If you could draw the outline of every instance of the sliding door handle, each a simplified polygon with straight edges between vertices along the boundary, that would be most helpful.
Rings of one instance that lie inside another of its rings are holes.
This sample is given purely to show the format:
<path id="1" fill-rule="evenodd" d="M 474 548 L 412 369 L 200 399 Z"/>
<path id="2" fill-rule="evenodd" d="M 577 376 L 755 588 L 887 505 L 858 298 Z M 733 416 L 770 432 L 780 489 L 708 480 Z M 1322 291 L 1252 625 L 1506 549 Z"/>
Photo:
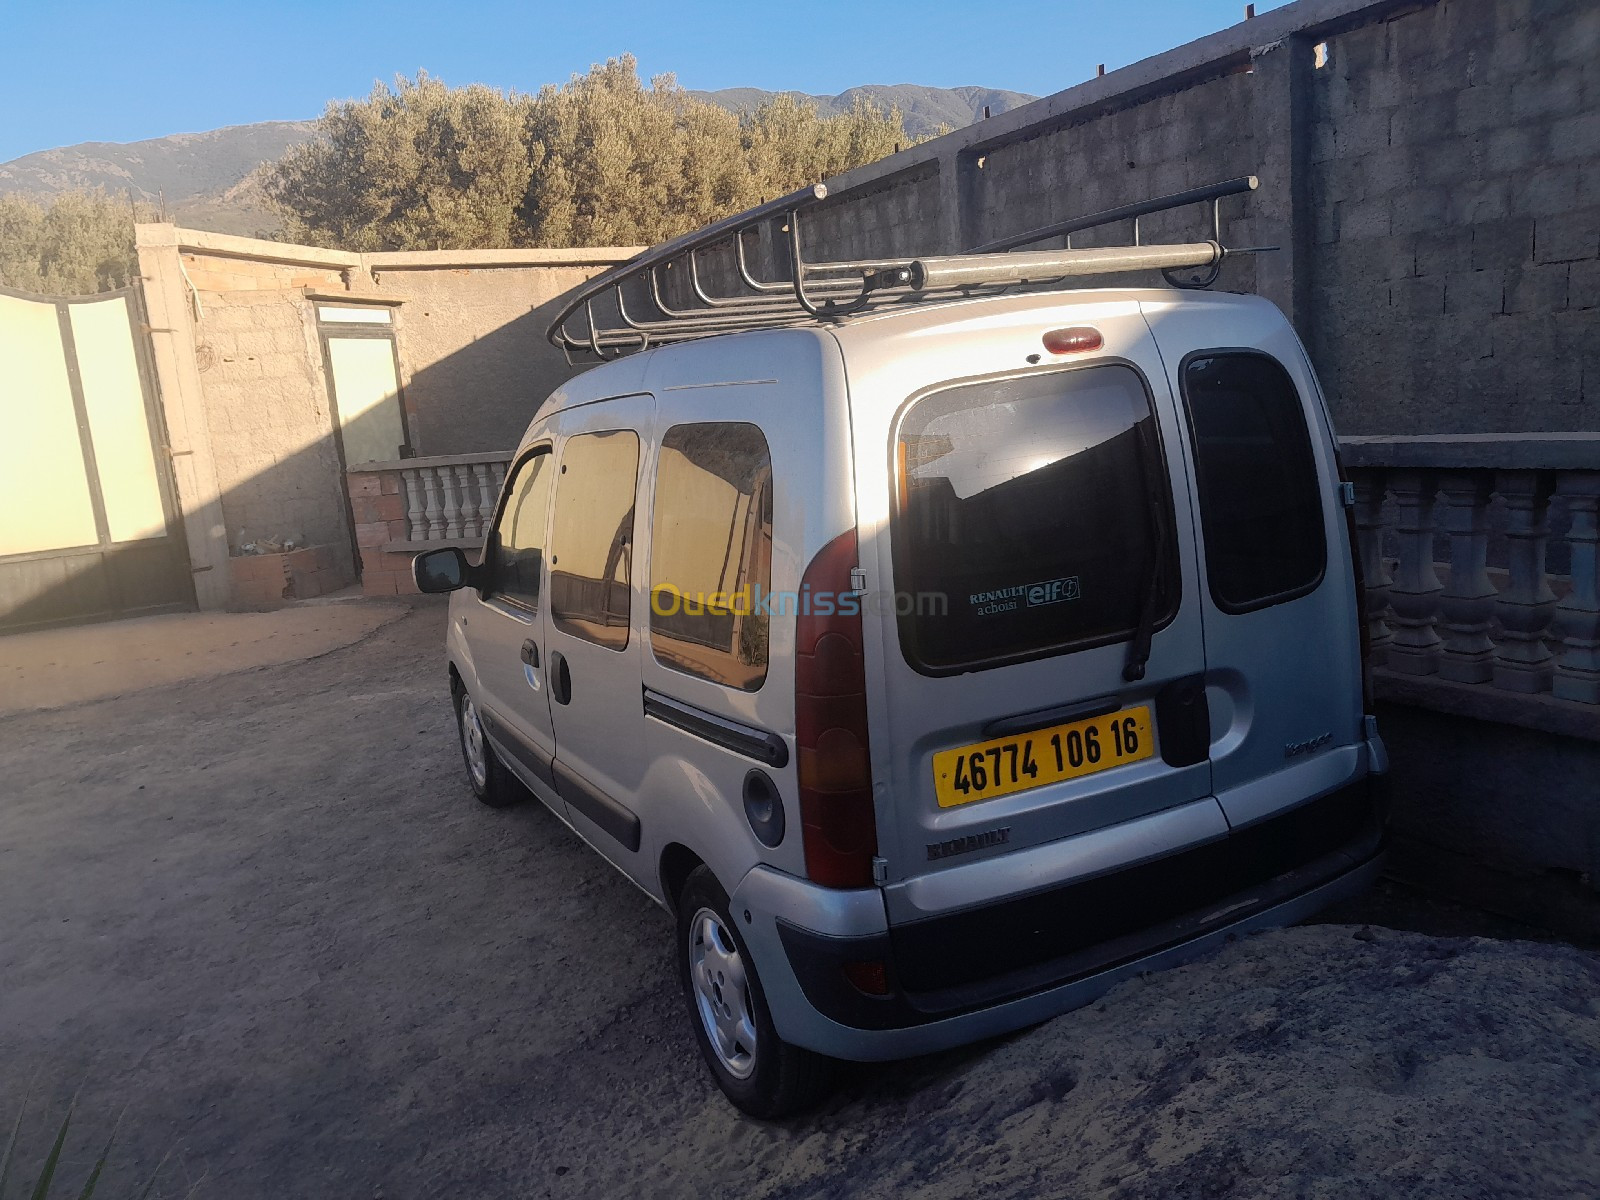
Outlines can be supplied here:
<path id="1" fill-rule="evenodd" d="M 567 658 L 557 650 L 551 653 L 550 678 L 551 693 L 556 702 L 565 705 L 571 701 L 571 676 Z"/>

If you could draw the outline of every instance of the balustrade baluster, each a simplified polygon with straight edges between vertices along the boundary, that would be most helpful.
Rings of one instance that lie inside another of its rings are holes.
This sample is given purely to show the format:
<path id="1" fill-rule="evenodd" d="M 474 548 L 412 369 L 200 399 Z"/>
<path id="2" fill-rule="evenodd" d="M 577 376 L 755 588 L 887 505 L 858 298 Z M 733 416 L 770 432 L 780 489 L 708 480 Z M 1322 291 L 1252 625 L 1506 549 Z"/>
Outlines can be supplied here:
<path id="1" fill-rule="evenodd" d="M 481 536 L 487 537 L 491 524 L 497 494 L 492 485 L 491 463 L 474 463 L 472 467 L 476 485 L 478 521 Z"/>
<path id="2" fill-rule="evenodd" d="M 459 518 L 462 538 L 472 538 L 480 535 L 481 529 L 479 522 L 477 492 L 469 464 L 457 464 L 451 468 L 455 478 L 455 486 L 460 498 Z"/>
<path id="3" fill-rule="evenodd" d="M 423 490 L 419 482 L 419 470 L 412 468 L 402 469 L 402 488 L 407 508 L 407 540 L 412 541 L 424 540 L 426 536 L 426 518 L 424 508 Z"/>
<path id="4" fill-rule="evenodd" d="M 1404 674 L 1425 675 L 1437 672 L 1441 640 L 1434 627 L 1442 585 L 1435 568 L 1433 550 L 1436 477 L 1431 470 L 1403 470 L 1390 472 L 1389 481 L 1397 506 L 1396 530 L 1399 544 L 1398 567 L 1388 589 L 1394 631 L 1386 656 L 1388 668 Z"/>
<path id="5" fill-rule="evenodd" d="M 1567 538 L 1571 559 L 1571 589 L 1555 610 L 1553 623 L 1562 636 L 1562 649 L 1553 671 L 1552 692 L 1558 698 L 1592 704 L 1600 704 L 1600 522 L 1596 515 L 1600 505 L 1600 472 L 1574 472 L 1562 475 L 1556 491 L 1566 499 L 1571 515 L 1571 528 Z"/>
<path id="6" fill-rule="evenodd" d="M 434 468 L 440 481 L 443 511 L 443 537 L 453 540 L 458 539 L 462 536 L 462 493 L 458 490 L 455 474 L 450 466 L 444 465 Z"/>
<path id="7" fill-rule="evenodd" d="M 422 475 L 425 497 L 425 510 L 427 522 L 427 538 L 430 540 L 442 538 L 445 527 L 440 483 L 437 473 L 432 467 L 423 468 Z"/>
<path id="8" fill-rule="evenodd" d="M 1543 640 L 1556 600 L 1545 572 L 1546 518 L 1553 479 L 1548 472 L 1517 470 L 1496 472 L 1495 488 L 1506 504 L 1509 582 L 1496 601 L 1494 611 L 1502 632 L 1496 640 L 1492 680 L 1497 688 L 1523 693 L 1536 693 L 1549 689 L 1554 656 Z"/>
<path id="9" fill-rule="evenodd" d="M 1445 502 L 1440 523 L 1449 534 L 1450 579 L 1440 598 L 1440 623 L 1444 636 L 1438 671 L 1440 677 L 1466 683 L 1488 682 L 1493 674 L 1494 645 L 1489 636 L 1497 591 L 1487 572 L 1488 508 L 1492 495 L 1492 478 L 1487 472 L 1446 472 L 1439 481 L 1439 491 Z"/>
<path id="10" fill-rule="evenodd" d="M 1363 469 L 1353 473 L 1355 496 L 1354 516 L 1358 542 L 1358 551 L 1366 590 L 1367 606 L 1368 643 L 1373 667 L 1384 664 L 1393 634 L 1385 618 L 1389 608 L 1388 590 L 1391 580 L 1382 551 L 1382 525 L 1381 512 L 1386 492 L 1385 476 L 1383 470 Z"/>

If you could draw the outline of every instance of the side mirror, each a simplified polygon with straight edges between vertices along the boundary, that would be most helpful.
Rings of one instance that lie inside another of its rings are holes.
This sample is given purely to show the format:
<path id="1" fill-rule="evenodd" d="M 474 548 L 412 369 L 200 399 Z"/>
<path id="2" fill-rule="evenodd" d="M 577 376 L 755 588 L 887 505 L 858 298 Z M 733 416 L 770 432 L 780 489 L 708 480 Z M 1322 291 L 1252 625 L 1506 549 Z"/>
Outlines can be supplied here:
<path id="1" fill-rule="evenodd" d="M 469 582 L 471 569 L 464 552 L 459 547 L 446 547 L 420 553 L 413 558 L 412 567 L 414 579 L 419 590 L 424 593 L 447 593 L 461 588 Z"/>

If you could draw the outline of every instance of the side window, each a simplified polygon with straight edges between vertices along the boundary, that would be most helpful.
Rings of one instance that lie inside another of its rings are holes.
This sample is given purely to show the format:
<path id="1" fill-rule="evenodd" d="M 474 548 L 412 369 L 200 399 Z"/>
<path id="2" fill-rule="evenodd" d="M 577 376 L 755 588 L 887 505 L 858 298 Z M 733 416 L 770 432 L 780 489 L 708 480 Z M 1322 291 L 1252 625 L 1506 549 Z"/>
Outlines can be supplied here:
<path id="1" fill-rule="evenodd" d="M 539 607 L 541 570 L 544 551 L 552 476 L 551 456 L 546 449 L 527 459 L 518 467 L 510 485 L 508 499 L 495 529 L 492 543 L 494 592 L 498 597 L 535 610 Z"/>
<path id="2" fill-rule="evenodd" d="M 635 432 L 623 430 L 573 436 L 564 445 L 556 497 L 550 580 L 550 613 L 558 630 L 611 649 L 620 650 L 628 645 L 632 547 L 639 441 Z"/>
<path id="3" fill-rule="evenodd" d="M 769 620 L 762 600 L 770 596 L 772 533 L 772 471 L 768 445 L 760 429 L 749 423 L 676 424 L 664 436 L 657 467 L 650 559 L 650 641 L 655 656 L 664 666 L 723 685 L 751 692 L 760 688 L 767 674 Z"/>
<path id="4" fill-rule="evenodd" d="M 1255 352 L 1204 352 L 1188 356 L 1182 368 L 1183 391 L 1195 450 L 1198 498 L 1211 593 L 1218 608 L 1231 614 L 1254 610 L 1307 593 L 1321 580 L 1327 561 L 1319 482 L 1302 400 L 1284 368 L 1272 358 Z"/>

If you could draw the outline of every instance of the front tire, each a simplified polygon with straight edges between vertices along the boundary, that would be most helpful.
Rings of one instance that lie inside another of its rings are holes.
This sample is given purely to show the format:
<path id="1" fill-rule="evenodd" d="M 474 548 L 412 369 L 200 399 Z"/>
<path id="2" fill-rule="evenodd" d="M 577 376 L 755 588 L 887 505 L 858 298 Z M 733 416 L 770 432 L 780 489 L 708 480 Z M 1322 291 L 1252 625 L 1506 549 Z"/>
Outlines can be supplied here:
<path id="1" fill-rule="evenodd" d="M 500 760 L 488 740 L 473 699 L 462 685 L 458 684 L 452 689 L 459 742 L 470 785 L 476 798 L 491 808 L 503 808 L 517 803 L 525 797 L 526 791 Z"/>
<path id="2" fill-rule="evenodd" d="M 704 1060 L 721 1090 L 738 1109 L 753 1117 L 769 1120 L 793 1115 L 812 1107 L 826 1095 L 832 1079 L 832 1060 L 783 1041 L 776 1032 L 754 964 L 729 910 L 728 898 L 709 869 L 701 865 L 691 873 L 678 898 L 677 965 L 692 1027 Z"/>

